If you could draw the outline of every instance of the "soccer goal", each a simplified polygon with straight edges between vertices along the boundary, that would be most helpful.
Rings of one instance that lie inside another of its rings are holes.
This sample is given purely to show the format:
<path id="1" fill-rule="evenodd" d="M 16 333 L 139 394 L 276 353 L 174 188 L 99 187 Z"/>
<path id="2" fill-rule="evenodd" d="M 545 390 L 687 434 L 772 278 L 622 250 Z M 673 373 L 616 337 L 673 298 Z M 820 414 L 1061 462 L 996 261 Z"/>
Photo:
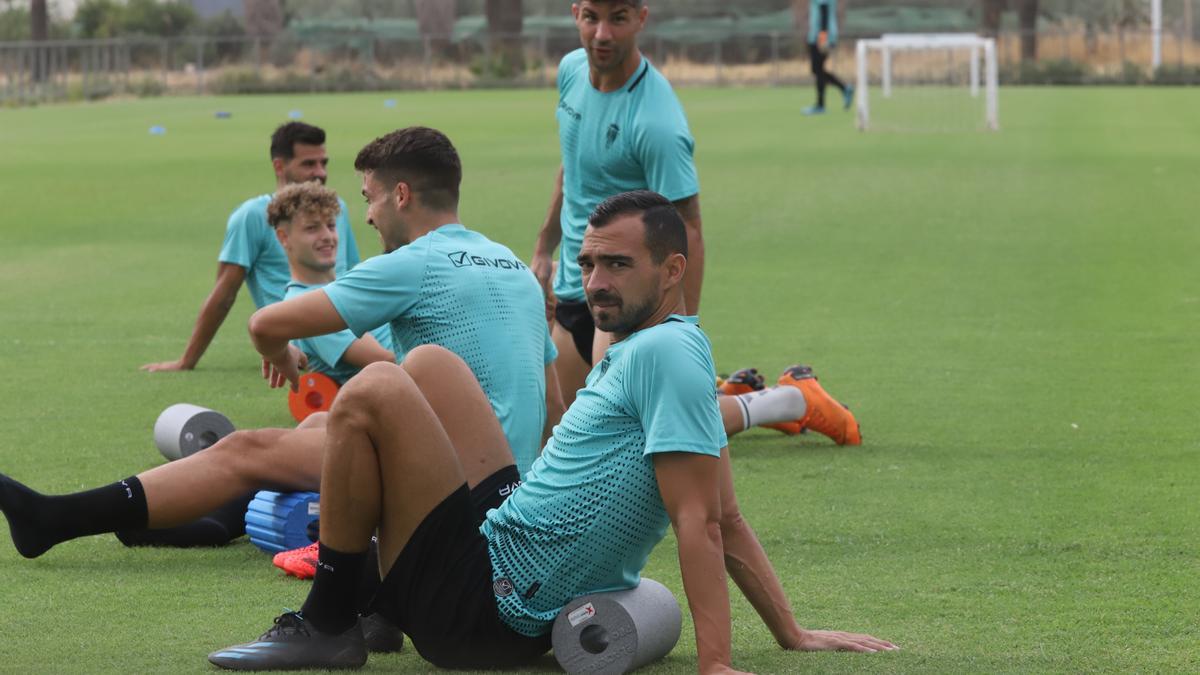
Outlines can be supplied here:
<path id="1" fill-rule="evenodd" d="M 856 48 L 857 83 L 857 122 L 859 130 L 946 131 L 998 129 L 997 72 L 995 40 L 967 33 L 941 34 L 884 34 L 879 39 L 858 40 Z"/>

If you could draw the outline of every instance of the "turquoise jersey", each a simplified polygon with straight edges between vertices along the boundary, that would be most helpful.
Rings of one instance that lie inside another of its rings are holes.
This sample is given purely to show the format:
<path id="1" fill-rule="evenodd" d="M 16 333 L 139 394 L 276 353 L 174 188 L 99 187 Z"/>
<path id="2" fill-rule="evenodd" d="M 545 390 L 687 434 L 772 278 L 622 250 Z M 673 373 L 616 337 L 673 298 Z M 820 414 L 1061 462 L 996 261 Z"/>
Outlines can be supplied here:
<path id="1" fill-rule="evenodd" d="M 558 355 L 549 337 L 542 291 L 531 271 L 510 249 L 456 223 L 441 227 L 392 252 L 366 260 L 324 288 L 333 305 L 356 336 L 390 321 L 395 345 L 406 353 L 423 344 L 441 345 L 460 356 L 473 371 L 502 426 L 521 474 L 525 475 L 538 453 L 546 417 L 545 367 Z"/>
<path id="2" fill-rule="evenodd" d="M 636 587 L 649 553 L 664 535 L 670 522 L 657 483 L 651 455 L 662 452 L 690 452 L 717 457 L 727 442 L 717 402 L 714 369 L 709 342 L 692 317 L 672 316 L 664 323 L 637 332 L 608 348 L 603 360 L 589 373 L 586 388 L 581 390 L 522 484 L 498 509 L 490 510 L 480 530 L 488 540 L 500 617 L 511 629 L 528 636 L 546 634 L 563 605 L 579 595 Z"/>
<path id="3" fill-rule="evenodd" d="M 828 45 L 831 49 L 838 41 L 838 32 L 836 0 L 810 0 L 809 27 L 807 42 L 812 45 L 818 44 L 818 35 L 821 29 L 821 6 L 827 7 L 827 18 L 828 24 L 826 28 Z"/>
<path id="4" fill-rule="evenodd" d="M 308 356 L 308 370 L 325 374 L 341 385 L 359 372 L 360 368 L 342 361 L 342 357 L 346 351 L 357 338 L 348 328 L 334 333 L 291 341 Z M 392 342 L 391 328 L 386 323 L 370 331 L 371 335 L 386 349 L 394 353 L 398 362 L 403 354 L 397 354 Z M 308 285 L 292 280 L 286 287 L 285 300 L 325 286 L 326 284 Z"/>
<path id="5" fill-rule="evenodd" d="M 232 213 L 228 221 L 225 236 L 219 256 L 219 262 L 239 265 L 246 269 L 246 284 L 255 305 L 259 308 L 282 300 L 291 277 L 286 255 L 267 219 L 267 207 L 274 195 L 266 194 L 247 200 Z M 335 272 L 339 275 L 359 263 L 358 249 L 349 223 L 345 202 L 339 197 L 339 211 L 336 222 L 339 242 Z"/>
<path id="6" fill-rule="evenodd" d="M 566 55 L 559 64 L 557 118 L 563 170 L 563 202 L 560 219 L 562 234 L 558 269 L 553 291 L 560 300 L 584 301 L 581 274 L 577 259 L 590 212 L 605 198 L 631 190 L 650 189 L 674 201 L 698 194 L 699 186 L 693 159 L 694 144 L 685 114 L 667 79 L 645 59 L 625 85 L 613 92 L 601 93 L 591 85 L 586 50 L 580 49 Z"/>

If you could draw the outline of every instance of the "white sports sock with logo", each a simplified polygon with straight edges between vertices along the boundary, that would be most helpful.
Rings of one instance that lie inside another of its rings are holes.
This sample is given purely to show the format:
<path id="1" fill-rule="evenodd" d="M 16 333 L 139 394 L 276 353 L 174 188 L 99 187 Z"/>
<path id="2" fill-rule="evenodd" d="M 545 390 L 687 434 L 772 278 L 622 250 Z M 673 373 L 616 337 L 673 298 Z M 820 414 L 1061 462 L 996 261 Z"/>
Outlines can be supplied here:
<path id="1" fill-rule="evenodd" d="M 743 419 L 746 429 L 756 426 L 800 420 L 806 412 L 806 404 L 803 394 L 796 386 L 777 386 L 762 390 L 734 396 L 739 404 L 743 414 Z"/>

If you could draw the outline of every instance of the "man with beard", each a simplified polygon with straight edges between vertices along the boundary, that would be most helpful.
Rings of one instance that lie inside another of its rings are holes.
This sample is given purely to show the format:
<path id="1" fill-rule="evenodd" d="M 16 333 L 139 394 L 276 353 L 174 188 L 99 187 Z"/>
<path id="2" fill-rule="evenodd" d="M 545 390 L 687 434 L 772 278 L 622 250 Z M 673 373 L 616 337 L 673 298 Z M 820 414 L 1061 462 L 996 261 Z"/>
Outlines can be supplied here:
<path id="1" fill-rule="evenodd" d="M 527 668 L 549 649 L 551 625 L 564 604 L 583 594 L 635 587 L 650 552 L 673 526 L 684 587 L 695 628 L 700 673 L 733 673 L 728 572 L 784 650 L 896 650 L 894 644 L 868 635 L 800 628 L 767 555 L 738 508 L 718 403 L 709 341 L 686 310 L 683 287 L 689 249 L 685 225 L 668 198 L 645 190 L 608 198 L 593 213 L 577 258 L 594 323 L 614 339 L 519 488 L 496 508 L 481 514 L 473 499 L 472 484 L 510 461 L 491 415 L 480 414 L 482 393 L 462 359 L 439 347 L 419 346 L 401 366 L 375 363 L 346 385 L 331 411 L 322 477 L 321 564 L 301 612 L 286 612 L 259 640 L 213 652 L 208 659 L 220 667 L 242 670 L 362 667 L 368 656 L 350 597 L 357 586 L 371 535 L 377 531 L 380 569 L 385 575 L 373 607 L 407 634 L 422 657 L 438 667 L 462 669 Z M 468 448 L 450 441 L 449 435 L 466 426 L 479 436 Z M 436 383 L 414 376 L 413 361 L 442 373 Z M 264 352 L 287 371 L 287 355 Z M 448 386 L 458 394 L 451 399 L 438 392 Z"/>
<path id="2" fill-rule="evenodd" d="M 260 308 L 283 299 L 290 278 L 287 259 L 267 220 L 267 208 L 273 196 L 269 193 L 248 199 L 230 215 L 220 253 L 216 283 L 203 304 L 183 354 L 176 360 L 145 364 L 142 369 L 150 372 L 190 370 L 194 369 L 232 308 L 242 284 L 246 283 L 255 306 Z M 271 136 L 270 155 L 278 189 L 290 184 L 314 181 L 325 184 L 327 176 L 328 155 L 325 148 L 326 134 L 321 128 L 301 122 L 289 122 L 277 128 Z M 335 273 L 339 275 L 359 263 L 358 249 L 349 223 L 345 203 L 339 199 L 340 210 L 337 219 L 339 244 Z"/>

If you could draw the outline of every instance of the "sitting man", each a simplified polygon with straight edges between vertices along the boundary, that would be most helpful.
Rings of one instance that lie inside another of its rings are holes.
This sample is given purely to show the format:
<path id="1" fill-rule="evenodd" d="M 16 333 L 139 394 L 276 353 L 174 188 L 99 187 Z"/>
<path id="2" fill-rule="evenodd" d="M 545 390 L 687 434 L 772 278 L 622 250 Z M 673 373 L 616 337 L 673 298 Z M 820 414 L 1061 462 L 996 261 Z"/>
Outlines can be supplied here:
<path id="1" fill-rule="evenodd" d="M 562 411 L 552 367 L 555 352 L 546 326 L 543 296 L 535 278 L 510 250 L 457 223 L 461 163 L 453 144 L 439 131 L 417 127 L 395 131 L 366 145 L 356 160 L 370 204 L 367 218 L 380 233 L 387 254 L 369 259 L 321 289 L 262 308 L 251 319 L 251 333 L 256 345 L 269 345 L 272 358 L 295 382 L 298 361 L 287 340 L 326 334 L 350 327 L 358 336 L 389 322 L 399 350 L 408 352 L 420 345 L 439 345 L 465 360 L 502 427 L 505 444 L 518 457 L 518 465 L 497 478 L 488 498 L 497 502 L 507 496 L 538 452 L 545 435 Z M 0 508 L 7 518 L 15 547 L 21 555 L 34 559 L 61 542 L 81 536 L 180 526 L 261 488 L 284 491 L 319 490 L 326 430 L 303 424 L 299 428 L 237 431 L 205 450 L 96 489 L 64 495 L 45 496 L 0 473 Z M 429 389 L 452 399 L 458 395 L 435 370 L 421 370 L 418 361 L 410 369 Z M 446 425 L 452 439 L 471 439 L 477 431 L 467 425 Z"/>
<path id="2" fill-rule="evenodd" d="M 287 257 L 291 277 L 284 298 L 290 299 L 324 286 L 334 280 L 339 241 L 336 222 L 340 209 L 340 201 L 334 192 L 315 182 L 287 185 L 278 191 L 268 206 L 267 219 Z M 395 362 L 395 358 L 390 326 L 385 324 L 358 338 L 348 329 L 295 341 L 295 345 L 304 353 L 309 370 L 327 375 L 340 386 L 369 363 L 377 361 Z"/>
<path id="3" fill-rule="evenodd" d="M 802 629 L 794 618 L 781 585 L 758 540 L 738 510 L 717 396 L 709 342 L 692 317 L 681 316 L 688 243 L 684 224 L 669 200 L 645 190 L 606 199 L 593 211 L 578 257 L 590 310 L 598 327 L 613 334 L 614 342 L 592 372 L 522 484 L 500 507 L 480 513 L 473 488 L 512 462 L 495 419 L 462 359 L 446 350 L 426 345 L 411 352 L 403 365 L 372 364 L 346 386 L 331 410 L 322 475 L 320 566 L 302 611 L 285 613 L 258 641 L 213 652 L 208 660 L 228 669 L 358 668 L 368 659 L 351 596 L 359 581 L 370 537 L 377 531 L 380 567 L 386 573 L 373 607 L 407 633 L 421 656 L 438 667 L 473 669 L 516 668 L 529 665 L 549 649 L 552 623 L 564 604 L 582 594 L 636 587 L 649 553 L 673 525 L 684 587 L 695 624 L 700 673 L 731 672 L 731 619 L 725 572 L 729 573 L 784 649 L 874 651 L 896 649 L 894 644 L 867 635 Z M 291 367 L 283 350 L 266 355 L 283 370 Z M 478 436 L 463 444 L 453 436 L 463 426 Z M 442 374 L 431 390 L 420 373 L 432 370 Z M 448 398 L 439 389 L 448 386 L 457 394 Z"/>

